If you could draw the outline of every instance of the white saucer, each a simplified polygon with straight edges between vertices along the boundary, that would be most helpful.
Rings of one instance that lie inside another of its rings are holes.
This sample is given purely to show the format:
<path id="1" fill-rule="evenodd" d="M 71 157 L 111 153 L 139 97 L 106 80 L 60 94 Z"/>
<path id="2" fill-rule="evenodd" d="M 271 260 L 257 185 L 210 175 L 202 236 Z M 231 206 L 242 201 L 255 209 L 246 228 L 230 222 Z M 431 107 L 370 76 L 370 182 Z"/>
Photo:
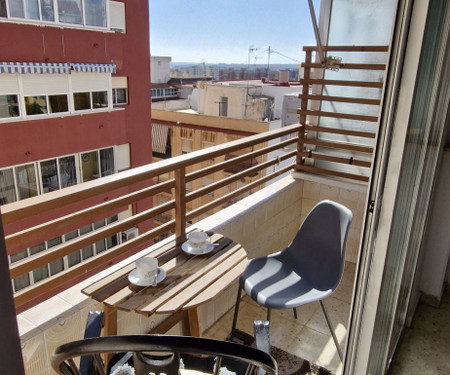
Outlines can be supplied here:
<path id="1" fill-rule="evenodd" d="M 215 248 L 214 244 L 207 242 L 203 247 L 199 249 L 195 249 L 190 246 L 188 242 L 186 242 L 181 245 L 183 251 L 189 254 L 196 255 L 208 254 L 209 253 Z"/>
<path id="2" fill-rule="evenodd" d="M 135 285 L 142 286 L 149 286 L 153 285 L 153 281 L 151 281 L 147 279 L 140 279 L 138 275 L 137 269 L 135 269 L 129 273 L 128 278 L 131 283 Z M 158 267 L 157 271 L 156 282 L 157 284 L 163 280 L 166 276 L 166 271 L 163 269 Z"/>

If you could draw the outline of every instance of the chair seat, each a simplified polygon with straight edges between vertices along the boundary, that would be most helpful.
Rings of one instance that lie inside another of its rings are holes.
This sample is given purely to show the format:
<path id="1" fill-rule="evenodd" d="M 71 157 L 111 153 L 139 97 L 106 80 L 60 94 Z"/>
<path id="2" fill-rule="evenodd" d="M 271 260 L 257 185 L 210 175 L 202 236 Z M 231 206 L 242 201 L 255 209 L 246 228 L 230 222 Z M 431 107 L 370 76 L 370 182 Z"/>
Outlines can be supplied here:
<path id="1" fill-rule="evenodd" d="M 333 289 L 321 290 L 316 288 L 292 269 L 286 262 L 282 262 L 279 258 L 279 253 L 273 256 L 257 258 L 250 260 L 244 273 L 239 280 L 241 286 L 248 295 L 259 304 L 267 308 L 279 309 L 294 308 L 310 302 L 321 300 L 332 293 Z"/>

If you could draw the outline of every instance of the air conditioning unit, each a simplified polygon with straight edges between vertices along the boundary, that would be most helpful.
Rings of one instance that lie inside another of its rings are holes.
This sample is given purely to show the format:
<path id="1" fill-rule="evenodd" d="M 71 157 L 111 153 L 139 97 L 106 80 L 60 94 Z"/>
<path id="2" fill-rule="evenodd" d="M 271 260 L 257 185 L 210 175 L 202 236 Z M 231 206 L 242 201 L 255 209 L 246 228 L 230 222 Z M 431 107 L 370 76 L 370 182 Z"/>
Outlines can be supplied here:
<path id="1" fill-rule="evenodd" d="M 126 230 L 122 232 L 122 242 L 124 242 L 134 238 L 138 236 L 139 234 L 138 228 L 137 227 L 133 227 L 131 228 Z"/>

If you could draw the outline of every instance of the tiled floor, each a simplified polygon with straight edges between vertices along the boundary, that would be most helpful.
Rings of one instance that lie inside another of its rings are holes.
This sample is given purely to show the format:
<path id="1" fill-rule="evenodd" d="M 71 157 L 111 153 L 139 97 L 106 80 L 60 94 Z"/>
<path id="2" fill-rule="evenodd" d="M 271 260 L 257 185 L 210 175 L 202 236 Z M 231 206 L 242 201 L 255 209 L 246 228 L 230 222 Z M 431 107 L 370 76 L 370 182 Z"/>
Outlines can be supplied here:
<path id="1" fill-rule="evenodd" d="M 439 375 L 450 374 L 450 291 L 446 291 L 439 309 L 422 304 L 418 306 L 411 328 L 406 328 L 397 353 L 391 366 L 389 375 L 407 375 L 416 374 Z M 298 319 L 294 320 L 292 310 L 272 311 L 271 336 L 271 344 L 329 369 L 338 374 L 343 369 L 322 312 L 319 303 L 312 303 L 298 309 Z M 347 263 L 342 282 L 334 294 L 324 301 L 335 328 L 335 332 L 341 344 L 342 350 L 346 339 L 349 313 L 355 270 L 354 263 Z M 253 321 L 258 319 L 265 320 L 267 312 L 246 295 L 241 302 L 237 328 L 253 335 Z M 205 336 L 224 340 L 230 333 L 234 310 L 231 310 L 206 332 Z"/>
<path id="2" fill-rule="evenodd" d="M 298 308 L 298 320 L 294 319 L 292 310 L 276 310 L 272 311 L 270 334 L 272 345 L 327 368 L 338 374 L 341 363 L 335 346 L 330 334 L 319 301 Z M 355 271 L 354 263 L 347 263 L 342 281 L 335 293 L 324 301 L 334 326 L 336 335 L 341 344 L 342 350 L 346 339 L 348 319 Z M 237 328 L 253 335 L 253 320 L 266 320 L 266 310 L 259 306 L 246 295 L 241 302 L 238 320 Z M 230 333 L 234 310 L 232 309 L 204 334 L 205 336 L 224 340 Z"/>
<path id="3" fill-rule="evenodd" d="M 450 374 L 450 293 L 448 290 L 444 296 L 439 308 L 432 307 L 424 304 L 419 304 L 412 323 L 411 327 L 405 329 L 403 337 L 400 342 L 400 346 L 392 364 L 390 375 L 405 375 L 414 374 L 443 375 Z"/>

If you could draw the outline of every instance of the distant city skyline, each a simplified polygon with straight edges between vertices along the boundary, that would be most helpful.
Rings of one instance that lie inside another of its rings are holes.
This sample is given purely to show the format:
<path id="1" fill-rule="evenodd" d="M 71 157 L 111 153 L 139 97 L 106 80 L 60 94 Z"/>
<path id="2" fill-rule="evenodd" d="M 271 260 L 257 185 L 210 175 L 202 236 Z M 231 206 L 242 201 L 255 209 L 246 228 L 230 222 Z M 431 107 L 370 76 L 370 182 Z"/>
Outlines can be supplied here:
<path id="1" fill-rule="evenodd" d="M 270 64 L 297 64 L 303 61 L 302 45 L 315 45 L 315 39 L 307 0 L 231 0 L 218 2 L 209 0 L 192 0 L 188 2 L 181 0 L 149 0 L 150 20 L 150 51 L 153 56 L 171 56 L 173 62 L 216 64 L 220 63 L 231 64 L 268 64 L 268 46 L 271 50 Z M 320 10 L 320 0 L 313 0 L 317 18 Z M 249 53 L 250 48 L 255 49 Z"/>

